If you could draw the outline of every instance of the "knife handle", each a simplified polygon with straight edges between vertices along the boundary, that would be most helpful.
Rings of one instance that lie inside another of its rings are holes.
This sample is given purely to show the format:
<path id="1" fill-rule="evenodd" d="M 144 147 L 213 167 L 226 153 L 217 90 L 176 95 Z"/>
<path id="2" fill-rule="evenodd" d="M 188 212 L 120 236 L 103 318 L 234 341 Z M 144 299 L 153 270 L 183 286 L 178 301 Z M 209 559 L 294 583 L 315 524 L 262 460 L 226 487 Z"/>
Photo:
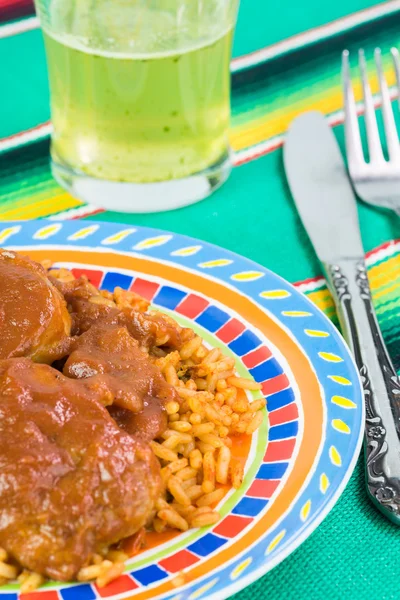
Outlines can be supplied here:
<path id="1" fill-rule="evenodd" d="M 390 520 L 400 526 L 400 382 L 387 351 L 378 324 L 372 301 L 366 266 L 364 260 L 346 259 L 333 264 L 324 264 L 328 285 L 334 297 L 343 334 L 353 353 L 362 380 L 365 404 L 365 435 L 364 440 L 366 479 L 367 486 L 371 499 Z"/>

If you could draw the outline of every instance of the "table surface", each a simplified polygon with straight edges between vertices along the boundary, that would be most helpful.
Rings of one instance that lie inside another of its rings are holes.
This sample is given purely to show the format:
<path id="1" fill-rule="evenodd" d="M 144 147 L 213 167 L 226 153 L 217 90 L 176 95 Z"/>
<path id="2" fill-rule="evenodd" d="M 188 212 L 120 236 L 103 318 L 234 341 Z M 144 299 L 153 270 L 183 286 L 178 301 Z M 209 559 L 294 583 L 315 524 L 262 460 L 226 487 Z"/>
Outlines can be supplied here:
<path id="1" fill-rule="evenodd" d="M 148 215 L 132 215 L 104 212 L 95 217 L 99 220 L 129 222 L 184 233 L 230 249 L 263 264 L 292 282 L 320 275 L 321 269 L 296 212 L 284 178 L 281 147 L 261 157 L 236 167 L 227 183 L 211 197 L 202 202 L 178 211 Z M 283 594 L 288 600 L 300 598 L 334 600 L 340 597 L 390 599 L 400 597 L 400 569 L 398 555 L 400 548 L 400 531 L 385 521 L 366 499 L 362 466 L 360 462 L 339 502 L 313 535 L 279 566 L 248 588 L 235 596 L 236 600 L 244 600 L 251 597 L 277 599 Z M 8 60 L 0 60 L 0 75 L 3 85 L 1 100 L 0 138 L 7 137 L 49 119 L 47 80 L 41 37 L 38 30 L 2 39 L 0 25 L 0 55 Z M 261 0 L 242 0 L 234 50 L 235 56 L 240 56 L 349 15 L 364 9 L 385 10 L 390 3 L 378 3 L 371 0 L 338 0 L 333 3 L 320 3 L 315 0 L 276 2 Z M 338 91 L 341 38 L 336 37 L 311 50 L 304 49 L 266 64 L 272 81 L 263 98 L 263 111 L 279 111 L 273 123 L 284 131 L 293 107 L 301 96 L 302 106 L 323 108 L 328 96 L 324 87 L 328 77 L 334 76 L 334 85 Z M 360 203 L 359 212 L 363 241 L 367 251 L 388 240 L 400 238 L 400 220 L 391 214 L 379 211 Z M 386 45 L 397 43 L 400 30 L 400 16 L 396 12 L 392 18 L 354 28 L 349 24 L 346 41 L 356 46 L 361 42 L 370 47 L 384 36 Z M 250 119 L 257 107 L 257 102 L 249 91 L 255 79 L 247 79 L 243 88 L 240 74 L 232 81 L 239 91 L 233 104 L 236 144 L 239 152 L 246 148 L 240 133 L 242 114 L 241 107 L 247 96 L 246 118 Z M 0 182 L 0 219 L 2 203 L 9 200 Z M 340 125 L 334 130 L 343 150 L 343 131 Z M 318 72 L 318 83 L 314 82 L 310 74 Z M 289 99 L 285 97 L 284 87 L 291 90 Z M 254 128 L 253 136 L 257 137 L 259 129 Z M 330 91 L 330 103 L 335 95 Z M 279 107 L 286 109 L 280 114 Z"/>

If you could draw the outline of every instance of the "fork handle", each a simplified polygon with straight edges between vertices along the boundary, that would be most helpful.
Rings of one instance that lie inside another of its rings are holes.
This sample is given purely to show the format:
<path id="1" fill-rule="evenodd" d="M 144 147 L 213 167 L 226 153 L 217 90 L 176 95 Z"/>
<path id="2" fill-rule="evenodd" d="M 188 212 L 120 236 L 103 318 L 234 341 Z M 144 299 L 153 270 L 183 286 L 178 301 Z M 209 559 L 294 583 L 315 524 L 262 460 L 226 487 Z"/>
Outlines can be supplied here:
<path id="1" fill-rule="evenodd" d="M 381 334 L 373 306 L 366 267 L 364 260 L 354 259 L 346 259 L 334 264 L 324 264 L 328 283 L 335 300 L 343 334 L 353 352 L 360 374 L 363 387 L 365 404 L 365 433 L 364 442 L 366 479 L 368 491 L 372 500 L 384 514 L 396 524 L 400 524 L 400 381 L 390 359 Z"/>

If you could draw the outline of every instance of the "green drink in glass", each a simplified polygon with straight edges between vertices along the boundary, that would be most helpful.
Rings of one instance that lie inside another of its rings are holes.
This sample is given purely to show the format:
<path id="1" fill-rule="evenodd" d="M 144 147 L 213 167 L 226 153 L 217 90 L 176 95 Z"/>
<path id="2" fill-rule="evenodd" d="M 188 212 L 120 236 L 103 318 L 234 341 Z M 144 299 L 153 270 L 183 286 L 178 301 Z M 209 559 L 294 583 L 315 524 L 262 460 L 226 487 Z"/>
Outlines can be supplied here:
<path id="1" fill-rule="evenodd" d="M 45 38 L 51 94 L 51 108 L 54 131 L 52 139 L 52 170 L 57 180 L 74 194 L 90 204 L 131 212 L 146 212 L 176 208 L 203 198 L 224 182 L 231 169 L 228 136 L 230 109 L 230 62 L 233 30 L 238 2 L 230 0 L 51 0 L 38 2 Z"/>

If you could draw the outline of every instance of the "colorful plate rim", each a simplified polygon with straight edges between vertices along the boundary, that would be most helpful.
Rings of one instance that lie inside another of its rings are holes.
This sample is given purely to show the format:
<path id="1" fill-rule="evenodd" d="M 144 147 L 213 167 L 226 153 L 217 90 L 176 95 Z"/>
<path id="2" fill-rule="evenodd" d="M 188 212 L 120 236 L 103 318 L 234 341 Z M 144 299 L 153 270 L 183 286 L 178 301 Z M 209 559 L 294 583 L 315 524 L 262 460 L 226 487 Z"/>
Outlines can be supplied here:
<path id="1" fill-rule="evenodd" d="M 277 523 L 242 553 L 241 563 L 230 571 L 247 572 L 225 585 L 221 578 L 234 561 L 222 565 L 208 576 L 204 576 L 171 593 L 166 592 L 157 597 L 178 600 L 206 597 L 210 600 L 220 600 L 236 593 L 266 573 L 290 554 L 314 531 L 331 510 L 343 491 L 355 467 L 363 437 L 364 411 L 362 388 L 357 369 L 348 349 L 339 333 L 330 321 L 311 301 L 278 275 L 252 261 L 217 246 L 182 235 L 144 227 L 127 226 L 123 224 L 88 221 L 60 221 L 48 220 L 8 222 L 0 224 L 0 245 L 13 249 L 35 250 L 44 249 L 90 252 L 105 256 L 110 253 L 121 258 L 127 256 L 149 264 L 162 262 L 165 270 L 172 268 L 184 272 L 188 280 L 199 278 L 216 286 L 221 285 L 228 295 L 232 292 L 250 302 L 277 323 L 297 345 L 315 373 L 325 403 L 321 444 L 307 480 L 294 498 L 289 511 L 279 520 L 294 527 L 283 544 L 278 547 L 286 532 L 277 534 Z M 329 399 L 339 398 L 344 385 L 348 388 L 352 406 L 346 422 L 336 416 L 344 413 Z M 311 500 L 304 502 L 305 492 L 317 494 L 317 501 L 311 512 Z M 315 340 L 322 331 L 326 345 L 318 352 Z M 321 490 L 329 479 L 325 474 L 333 467 L 335 474 L 326 490 Z M 318 325 L 315 330 L 303 326 L 306 319 Z M 296 526 L 291 523 L 295 514 Z"/>

